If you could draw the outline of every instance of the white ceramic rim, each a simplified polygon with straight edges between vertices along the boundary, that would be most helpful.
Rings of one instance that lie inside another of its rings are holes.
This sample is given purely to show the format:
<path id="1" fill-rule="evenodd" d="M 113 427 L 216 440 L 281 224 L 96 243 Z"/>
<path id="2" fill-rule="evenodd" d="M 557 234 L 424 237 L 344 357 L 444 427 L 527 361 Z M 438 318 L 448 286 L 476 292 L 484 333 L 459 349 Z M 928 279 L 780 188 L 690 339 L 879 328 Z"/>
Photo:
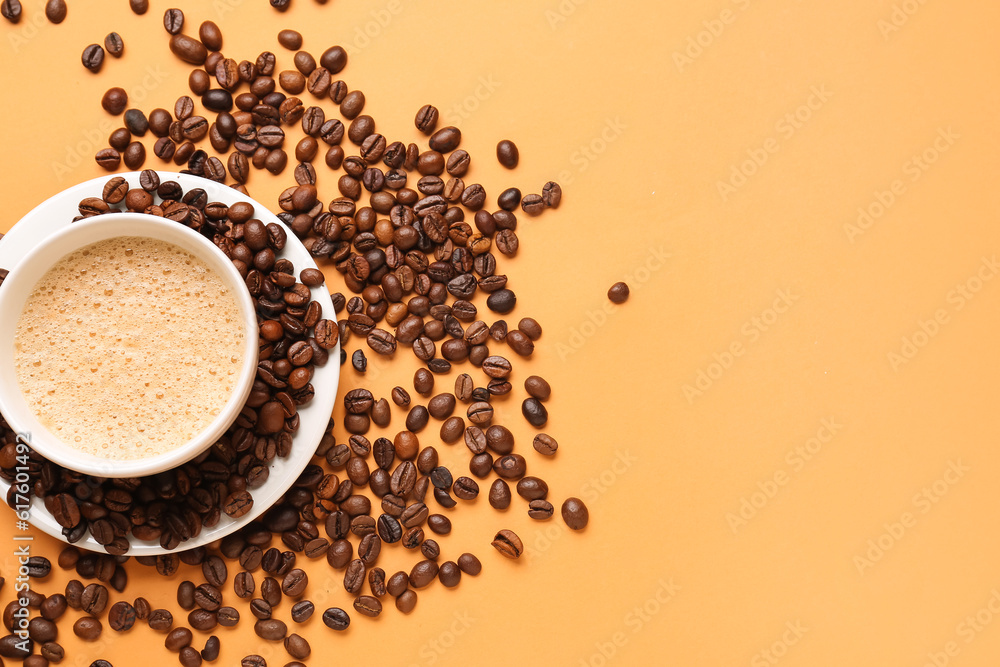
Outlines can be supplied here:
<path id="1" fill-rule="evenodd" d="M 0 321 L 0 409 L 10 426 L 18 433 L 29 433 L 31 447 L 48 460 L 74 471 L 96 476 L 121 478 L 150 476 L 176 467 L 196 457 L 217 442 L 239 416 L 251 391 L 257 368 L 258 341 L 256 311 L 243 280 L 231 261 L 206 237 L 183 225 L 155 216 L 137 213 L 122 213 L 111 215 L 101 215 L 72 224 L 47 238 L 26 255 L 0 287 L 0 312 L 5 315 Z M 151 238 L 175 245 L 197 257 L 222 279 L 237 301 L 244 335 L 243 360 L 231 395 L 215 418 L 190 440 L 166 452 L 136 459 L 120 460 L 96 455 L 76 449 L 43 426 L 26 400 L 17 381 L 14 348 L 14 341 L 17 323 L 34 287 L 46 272 L 72 252 L 93 243 L 123 236 Z"/>
<path id="2" fill-rule="evenodd" d="M 236 531 L 260 517 L 287 491 L 313 458 L 315 450 L 327 429 L 336 399 L 339 382 L 341 347 L 339 343 L 329 353 L 330 363 L 315 369 L 312 382 L 316 392 L 313 401 L 299 409 L 300 427 L 294 437 L 292 450 L 288 457 L 271 461 L 268 481 L 253 491 L 254 505 L 246 515 L 236 519 L 223 515 L 215 526 L 202 529 L 198 536 L 183 543 L 175 550 L 166 550 L 156 542 L 138 540 L 131 534 L 129 556 L 157 556 L 207 545 Z M 62 191 L 39 205 L 23 217 L 0 241 L 0 267 L 11 269 L 38 243 L 71 223 L 82 198 L 100 195 L 107 180 L 113 176 L 121 176 L 133 187 L 139 187 L 139 172 L 124 172 L 92 179 Z M 176 180 L 186 192 L 192 188 L 204 188 L 210 200 L 230 205 L 246 201 L 255 207 L 255 216 L 266 224 L 275 223 L 285 229 L 288 239 L 281 256 L 293 262 L 297 271 L 307 268 L 317 268 L 314 259 L 286 225 L 265 206 L 225 185 L 192 175 L 156 170 L 161 181 Z M 62 542 L 67 542 L 60 526 L 38 498 L 33 498 L 28 510 L 28 521 L 36 528 Z M 325 285 L 312 289 L 312 299 L 321 306 L 323 319 L 336 319 L 331 297 Z M 100 553 L 107 553 L 88 532 L 75 546 Z M 0 477 L 0 493 L 6 495 L 11 484 Z"/>

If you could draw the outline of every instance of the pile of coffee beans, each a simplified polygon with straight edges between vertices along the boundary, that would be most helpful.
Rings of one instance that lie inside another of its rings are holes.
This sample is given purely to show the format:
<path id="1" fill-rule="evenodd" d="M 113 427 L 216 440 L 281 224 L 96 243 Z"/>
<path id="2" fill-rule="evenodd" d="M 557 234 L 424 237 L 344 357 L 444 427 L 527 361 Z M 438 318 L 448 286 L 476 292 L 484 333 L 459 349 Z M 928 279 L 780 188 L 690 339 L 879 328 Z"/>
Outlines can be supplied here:
<path id="1" fill-rule="evenodd" d="M 191 228 L 212 240 L 242 274 L 257 310 L 259 327 L 259 369 L 251 393 L 238 419 L 220 441 L 197 458 L 173 470 L 150 477 L 103 479 L 66 470 L 32 452 L 19 463 L 18 446 L 8 430 L 0 454 L 0 476 L 11 482 L 19 465 L 28 470 L 30 495 L 37 496 L 60 525 L 67 540 L 74 543 L 88 533 L 111 554 L 122 555 L 129 550 L 129 534 L 140 540 L 156 540 L 166 549 L 175 549 L 221 519 L 222 513 L 238 519 L 253 507 L 252 491 L 267 480 L 272 459 L 288 455 L 299 424 L 298 408 L 310 402 L 315 394 L 311 381 L 314 367 L 324 365 L 339 339 L 338 327 L 324 318 L 319 303 L 312 300 L 310 287 L 297 279 L 293 264 L 280 256 L 287 239 L 283 227 L 254 218 L 254 206 L 243 202 L 229 206 L 210 200 L 204 190 L 196 187 L 185 192 L 176 181 L 162 180 L 157 172 L 148 169 L 139 175 L 139 187 L 131 188 L 122 176 L 109 179 L 99 196 L 86 197 L 79 204 L 79 215 L 73 221 L 125 210 L 160 216 Z M 12 485 L 7 502 L 13 507 L 16 486 Z M 303 280 L 310 280 L 312 273 L 304 272 Z"/>
<path id="2" fill-rule="evenodd" d="M 557 182 L 546 183 L 536 195 L 508 187 L 491 204 L 485 187 L 464 180 L 472 160 L 456 127 L 438 127 L 439 111 L 429 103 L 415 112 L 414 123 L 427 145 L 384 137 L 365 110 L 365 94 L 337 78 L 347 65 L 347 51 L 334 45 L 316 57 L 302 49 L 302 34 L 284 29 L 276 36 L 281 47 L 295 51 L 291 69 L 280 70 L 274 52 L 239 61 L 220 52 L 225 40 L 218 26 L 207 20 L 189 37 L 182 11 L 168 8 L 162 17 L 171 52 L 190 65 L 189 94 L 178 98 L 172 111 L 129 108 L 126 91 L 111 87 L 100 103 L 123 122 L 94 158 L 105 169 L 140 169 L 146 160 L 146 133 L 155 138 L 151 151 L 160 160 L 245 193 L 252 168 L 282 175 L 294 153 L 294 182 L 278 196 L 278 217 L 319 263 L 333 267 L 348 295 L 332 292 L 337 321 L 321 319 L 308 291 L 325 283 L 322 271 L 296 272 L 280 254 L 287 240 L 283 227 L 261 223 L 249 202 L 225 206 L 150 169 L 142 172 L 138 189 L 113 176 L 100 192 L 80 202 L 80 218 L 131 210 L 162 216 L 201 232 L 234 261 L 258 307 L 260 360 L 254 391 L 238 421 L 210 452 L 172 471 L 146 479 L 98 479 L 63 469 L 28 451 L 30 490 L 58 520 L 71 543 L 89 532 L 109 553 L 85 553 L 70 545 L 59 555 L 58 566 L 77 573 L 63 591 L 49 596 L 28 591 L 29 606 L 51 624 L 68 608 L 85 613 L 72 624 L 75 635 L 92 642 L 105 630 L 128 632 L 143 624 L 164 635 L 164 643 L 186 667 L 218 659 L 220 641 L 213 634 L 197 649 L 193 634 L 250 621 L 261 640 L 282 643 L 294 666 L 311 654 L 309 642 L 272 613 L 284 599 L 291 603 L 291 623 L 305 623 L 316 611 L 300 559 L 321 560 L 340 572 L 355 615 L 378 617 L 389 598 L 403 614 L 414 611 L 420 590 L 436 581 L 449 588 L 482 571 L 480 559 L 468 552 L 448 561 L 434 537 L 452 532 L 452 520 L 440 512 L 477 499 L 483 483 L 491 507 L 506 511 L 519 497 L 529 518 L 545 522 L 557 514 L 546 481 L 529 474 L 529 463 L 509 428 L 496 422 L 494 402 L 515 392 L 513 357 L 531 357 L 543 327 L 531 317 L 507 324 L 518 300 L 499 264 L 518 253 L 518 214 L 534 216 L 559 206 L 563 192 Z M 175 550 L 221 517 L 245 515 L 274 458 L 287 455 L 298 426 L 297 408 L 312 398 L 311 368 L 323 365 L 338 341 L 356 349 L 340 354 L 362 378 L 370 365 L 366 351 L 390 363 L 402 346 L 421 362 L 410 387 L 396 386 L 384 397 L 363 386 L 345 393 L 343 423 L 330 422 L 312 461 L 276 505 L 217 544 L 134 560 L 167 577 L 199 569 L 177 587 L 177 610 L 155 609 L 143 598 L 124 598 L 129 534 Z M 537 430 L 531 445 L 538 456 L 554 457 L 560 445 L 544 431 L 551 385 L 534 375 L 523 382 L 522 416 Z M 63 659 L 48 624 L 38 622 L 28 648 L 35 665 Z M 0 472 L 9 482 L 23 453 L 8 425 L 0 418 Z M 123 38 L 115 32 L 83 52 L 83 65 L 98 72 L 107 54 L 122 56 Z M 378 563 L 381 552 L 398 547 L 420 554 L 410 570 L 388 574 Z M 468 450 L 468 475 L 440 464 L 436 440 L 448 446 L 462 441 Z M 566 498 L 559 511 L 568 528 L 582 531 L 590 520 L 586 505 L 578 498 Z M 491 544 L 503 557 L 518 559 L 526 548 L 517 533 L 504 527 Z M 352 623 L 349 611 L 335 605 L 320 613 L 325 627 L 342 632 Z M 506 138 L 497 144 L 497 162 L 514 170 L 521 159 L 516 145 Z M 407 413 L 393 438 L 368 433 L 392 426 L 390 401 Z M 0 638 L 0 657 L 25 657 L 14 634 Z M 340 196 L 322 201 L 316 182 L 330 178 Z M 629 288 L 619 283 L 608 294 L 617 304 L 627 299 Z M 148 0 L 129 0 L 135 14 L 147 12 Z M 51 568 L 43 558 L 33 576 L 43 579 Z M 242 665 L 265 665 L 260 655 L 246 655 Z M 3 16 L 13 11 L 16 0 L 2 0 Z M 14 633 L 13 606 L 3 622 Z M 301 134 L 293 149 L 284 149 L 292 134 Z M 290 2 L 270 0 L 279 11 Z"/>

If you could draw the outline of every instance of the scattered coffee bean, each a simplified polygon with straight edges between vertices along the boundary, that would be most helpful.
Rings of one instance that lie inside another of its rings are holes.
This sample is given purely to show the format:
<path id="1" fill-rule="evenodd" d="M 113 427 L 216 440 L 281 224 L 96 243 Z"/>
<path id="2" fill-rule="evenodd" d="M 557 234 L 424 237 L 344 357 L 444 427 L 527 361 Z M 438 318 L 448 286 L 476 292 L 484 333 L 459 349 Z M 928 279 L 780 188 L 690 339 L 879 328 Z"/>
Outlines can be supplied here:
<path id="1" fill-rule="evenodd" d="M 570 497 L 565 500 L 562 506 L 561 511 L 563 519 L 567 526 L 573 530 L 583 530 L 589 522 L 589 512 L 583 501 L 574 497 Z"/>
<path id="2" fill-rule="evenodd" d="M 513 169 L 517 166 L 519 159 L 519 152 L 516 145 L 511 140 L 502 140 L 497 145 L 496 150 L 497 158 L 501 165 L 509 169 Z"/>
<path id="3" fill-rule="evenodd" d="M 511 530 L 504 529 L 498 532 L 493 540 L 492 545 L 495 549 L 507 558 L 518 559 L 523 552 L 523 544 L 519 537 Z"/>
<path id="4" fill-rule="evenodd" d="M 67 12 L 67 5 L 65 0 L 47 0 L 45 7 L 45 14 L 47 19 L 54 24 L 59 24 L 66 18 Z"/>
<path id="5" fill-rule="evenodd" d="M 621 304 L 628 300 L 630 292 L 628 285 L 623 282 L 617 282 L 608 290 L 608 297 L 614 304 Z"/>
<path id="6" fill-rule="evenodd" d="M 91 44 L 86 47 L 82 54 L 82 62 L 85 68 L 95 73 L 99 72 L 103 64 L 105 53 L 103 48 L 97 44 Z"/>
<path id="7" fill-rule="evenodd" d="M 333 630 L 342 631 L 347 629 L 350 624 L 350 617 L 346 611 L 338 607 L 333 607 L 326 610 L 323 614 L 322 619 L 325 625 Z"/>

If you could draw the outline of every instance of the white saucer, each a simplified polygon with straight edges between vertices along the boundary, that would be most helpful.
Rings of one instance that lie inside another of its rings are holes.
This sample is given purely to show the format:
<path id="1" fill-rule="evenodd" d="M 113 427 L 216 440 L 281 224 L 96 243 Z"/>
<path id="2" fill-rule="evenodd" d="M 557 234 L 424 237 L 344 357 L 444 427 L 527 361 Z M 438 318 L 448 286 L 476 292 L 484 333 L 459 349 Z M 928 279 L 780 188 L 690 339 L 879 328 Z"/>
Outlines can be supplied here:
<path id="1" fill-rule="evenodd" d="M 340 343 L 330 353 L 329 361 L 324 367 L 315 369 L 312 381 L 315 391 L 314 399 L 299 410 L 300 422 L 289 457 L 272 461 L 267 481 L 252 492 L 254 502 L 252 510 L 237 520 L 224 514 L 213 528 L 204 528 L 198 536 L 181 544 L 175 552 L 211 543 L 239 529 L 265 512 L 288 490 L 311 460 L 320 441 L 326 431 L 335 402 L 339 382 Z M 123 176 L 131 187 L 138 187 L 139 172 L 113 174 L 79 184 L 48 199 L 23 217 L 0 241 L 0 266 L 13 272 L 23 256 L 40 241 L 67 225 L 79 214 L 78 203 L 89 196 L 101 197 L 104 183 L 114 176 Z M 288 239 L 281 257 L 292 261 L 297 275 L 305 268 L 317 268 L 314 260 L 299 240 L 268 208 L 223 184 L 192 175 L 158 171 L 161 181 L 176 180 L 186 192 L 194 188 L 205 189 L 209 201 L 218 201 L 229 205 L 245 200 L 253 204 L 256 216 L 266 224 L 275 223 L 285 228 Z M 33 499 L 29 511 L 29 523 L 48 534 L 66 543 L 61 527 L 39 499 Z M 171 552 L 161 547 L 158 542 L 140 541 L 130 535 L 129 556 L 152 556 Z M 336 320 L 331 297 L 325 286 L 312 289 L 312 298 L 322 306 L 322 318 Z M 105 549 L 88 534 L 74 546 L 104 553 Z M 0 492 L 4 498 L 11 484 L 0 478 Z"/>

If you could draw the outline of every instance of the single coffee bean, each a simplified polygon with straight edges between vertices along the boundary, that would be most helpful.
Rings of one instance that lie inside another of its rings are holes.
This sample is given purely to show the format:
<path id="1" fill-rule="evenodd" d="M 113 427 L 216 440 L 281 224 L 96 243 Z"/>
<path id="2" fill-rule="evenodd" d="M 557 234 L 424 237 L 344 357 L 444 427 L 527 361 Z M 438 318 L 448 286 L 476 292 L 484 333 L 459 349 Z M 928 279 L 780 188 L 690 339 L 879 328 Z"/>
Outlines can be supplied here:
<path id="1" fill-rule="evenodd" d="M 268 641 L 280 641 L 284 639 L 287 634 L 287 627 L 285 623 L 276 619 L 265 619 L 256 621 L 254 628 L 255 633 L 260 637 Z"/>
<path id="2" fill-rule="evenodd" d="M 291 657 L 302 660 L 306 659 L 311 654 L 311 648 L 307 640 L 298 634 L 292 633 L 284 639 L 284 647 Z"/>
<path id="3" fill-rule="evenodd" d="M 543 404 L 538 399 L 531 397 L 523 401 L 522 406 L 522 413 L 527 421 L 533 426 L 537 428 L 544 426 L 547 421 L 547 411 Z"/>
<path id="4" fill-rule="evenodd" d="M 3 0 L 0 3 L 0 15 L 1 15 L 10 22 L 15 24 L 19 22 L 22 12 L 22 7 L 19 0 Z"/>
<path id="5" fill-rule="evenodd" d="M 150 628 L 159 631 L 166 631 L 171 628 L 173 621 L 172 615 L 168 610 L 162 609 L 155 609 L 150 612 L 149 617 L 147 622 Z"/>
<path id="6" fill-rule="evenodd" d="M 218 637 L 212 634 L 208 639 L 200 654 L 202 659 L 209 662 L 214 662 L 219 656 L 221 647 L 221 643 Z"/>
<path id="7" fill-rule="evenodd" d="M 497 479 L 492 484 L 488 497 L 490 505 L 494 508 L 500 510 L 504 510 L 509 507 L 512 497 L 509 485 L 502 479 Z"/>
<path id="8" fill-rule="evenodd" d="M 113 115 L 118 115 L 124 112 L 128 103 L 128 97 L 126 91 L 119 87 L 114 87 L 107 90 L 102 98 L 102 107 L 109 113 Z"/>
<path id="9" fill-rule="evenodd" d="M 267 667 L 266 659 L 261 656 L 256 654 L 250 654 L 241 659 L 240 667 Z"/>
<path id="10" fill-rule="evenodd" d="M 420 108 L 417 113 L 415 119 L 415 127 L 425 135 L 431 135 L 434 131 L 438 122 L 439 112 L 434 106 L 428 104 Z"/>
<path id="11" fill-rule="evenodd" d="M 543 433 L 538 433 L 533 440 L 533 446 L 536 451 L 546 456 L 553 456 L 556 452 L 558 448 L 558 442 L 552 437 Z"/>
<path id="12" fill-rule="evenodd" d="M 87 613 L 96 617 L 101 615 L 104 611 L 108 602 L 108 591 L 106 587 L 100 584 L 92 583 L 85 587 L 81 595 L 81 609 Z"/>
<path id="13" fill-rule="evenodd" d="M 551 181 L 543 185 L 542 200 L 546 207 L 557 208 L 561 202 L 562 192 L 561 188 L 558 183 Z"/>
<path id="14" fill-rule="evenodd" d="M 279 31 L 277 38 L 280 45 L 287 49 L 294 51 L 299 50 L 302 46 L 303 39 L 300 33 L 294 30 L 286 29 Z"/>
<path id="15" fill-rule="evenodd" d="M 376 617 L 382 612 L 382 606 L 380 601 L 375 597 L 366 595 L 362 595 L 354 601 L 354 609 L 365 616 Z"/>
<path id="16" fill-rule="evenodd" d="M 409 575 L 409 583 L 412 588 L 422 588 L 428 585 L 437 577 L 439 570 L 438 564 L 432 560 L 422 560 L 413 566 Z"/>
<path id="17" fill-rule="evenodd" d="M 508 169 L 512 169 L 517 166 L 519 159 L 519 152 L 516 145 L 511 140 L 502 140 L 497 145 L 496 150 L 497 158 L 501 165 Z"/>
<path id="18" fill-rule="evenodd" d="M 217 621 L 219 625 L 226 627 L 233 627 L 239 622 L 240 614 L 234 607 L 224 606 L 219 608 L 217 612 L 215 612 L 215 621 Z M 200 629 L 211 629 L 209 628 L 197 628 Z"/>
<path id="19" fill-rule="evenodd" d="M 552 504 L 546 500 L 540 499 L 530 501 L 528 513 L 531 518 L 538 520 L 546 520 L 552 517 L 554 512 L 554 508 Z"/>
<path id="20" fill-rule="evenodd" d="M 178 34 L 183 29 L 184 21 L 184 14 L 180 9 L 170 8 L 165 11 L 163 18 L 163 24 L 165 29 L 169 34 L 174 35 Z"/>
<path id="21" fill-rule="evenodd" d="M 169 44 L 171 52 L 183 61 L 187 63 L 199 66 L 204 65 L 208 56 L 208 52 L 205 46 L 199 41 L 182 34 L 174 34 L 171 38 Z"/>
<path id="22" fill-rule="evenodd" d="M 105 52 L 103 48 L 97 44 L 89 44 L 84 50 L 81 57 L 83 65 L 90 71 L 95 73 L 99 72 L 103 64 Z"/>
<path id="23" fill-rule="evenodd" d="M 350 624 L 350 618 L 347 612 L 338 607 L 333 607 L 326 610 L 323 614 L 322 619 L 325 625 L 333 630 L 342 631 L 346 630 Z"/>
<path id="24" fill-rule="evenodd" d="M 108 618 L 109 627 L 118 632 L 125 632 L 132 628 L 136 620 L 136 612 L 134 606 L 125 601 L 119 601 L 112 605 L 109 611 Z"/>
<path id="25" fill-rule="evenodd" d="M 583 530 L 587 525 L 589 521 L 589 513 L 588 509 L 582 500 L 574 497 L 570 497 L 565 500 L 561 508 L 562 517 L 567 526 L 573 530 Z"/>
<path id="26" fill-rule="evenodd" d="M 179 652 L 182 648 L 190 645 L 193 639 L 193 634 L 189 629 L 181 627 L 172 630 L 168 633 L 165 639 L 165 646 L 169 651 Z"/>
<path id="27" fill-rule="evenodd" d="M 614 304 L 621 304 L 628 300 L 630 292 L 628 285 L 623 282 L 617 282 L 608 290 L 608 297 Z"/>
<path id="28" fill-rule="evenodd" d="M 502 314 L 506 314 L 512 311 L 516 303 L 516 295 L 510 289 L 501 289 L 491 294 L 487 299 L 487 307 L 493 311 Z"/>
<path id="29" fill-rule="evenodd" d="M 462 571 L 456 563 L 452 561 L 447 561 L 441 564 L 439 572 L 439 579 L 444 586 L 450 588 L 454 588 L 460 583 Z"/>
<path id="30" fill-rule="evenodd" d="M 477 576 L 482 571 L 482 565 L 479 559 L 474 555 L 470 553 L 463 553 L 458 559 L 457 564 L 463 573 L 473 576 Z"/>
<path id="31" fill-rule="evenodd" d="M 204 21 L 199 28 L 199 40 L 211 51 L 221 51 L 223 44 L 223 37 L 218 25 L 211 21 Z"/>
<path id="32" fill-rule="evenodd" d="M 461 141 L 461 132 L 457 127 L 449 126 L 436 131 L 430 138 L 428 142 L 430 149 L 442 153 L 447 153 L 456 149 Z"/>
<path id="33" fill-rule="evenodd" d="M 321 56 L 320 61 L 320 65 L 330 71 L 331 74 L 336 74 L 343 70 L 347 63 L 348 55 L 345 49 L 340 46 L 333 46 L 326 50 Z"/>
<path id="34" fill-rule="evenodd" d="M 531 476 L 526 476 L 519 480 L 516 486 L 517 493 L 523 498 L 530 501 L 540 499 L 544 499 L 548 493 L 548 486 L 544 481 L 539 478 Z"/>
<path id="35" fill-rule="evenodd" d="M 291 610 L 291 617 L 294 623 L 302 623 L 309 619 L 313 615 L 315 608 L 314 603 L 308 600 L 304 600 L 294 604 Z"/>
<path id="36" fill-rule="evenodd" d="M 252 573 L 244 571 L 237 574 L 234 580 L 234 591 L 239 598 L 246 599 L 252 596 L 255 590 L 255 582 Z"/>
<path id="37" fill-rule="evenodd" d="M 129 0 L 129 4 L 132 11 L 136 14 L 141 15 L 148 11 L 149 4 L 148 0 Z"/>
<path id="38" fill-rule="evenodd" d="M 512 530 L 503 529 L 497 533 L 492 543 L 493 547 L 504 556 L 508 558 L 515 559 L 519 558 L 524 549 L 521 539 Z"/>
<path id="39" fill-rule="evenodd" d="M 360 373 L 366 372 L 367 368 L 367 359 L 363 351 L 359 349 L 352 354 L 352 365 L 355 370 Z"/>
<path id="40" fill-rule="evenodd" d="M 395 603 L 398 610 L 404 614 L 408 614 L 412 612 L 416 605 L 417 600 L 417 596 L 415 592 L 411 590 L 407 590 L 397 597 Z"/>
<path id="41" fill-rule="evenodd" d="M 59 619 L 65 612 L 68 607 L 67 598 L 62 594 L 57 593 L 46 597 L 40 608 L 40 612 L 43 618 L 54 621 Z"/>
<path id="42" fill-rule="evenodd" d="M 464 500 L 473 500 L 479 495 L 479 487 L 475 480 L 465 476 L 456 479 L 453 485 L 452 490 L 457 498 Z"/>
<path id="43" fill-rule="evenodd" d="M 66 18 L 66 0 L 50 0 L 45 3 L 45 18 L 56 24 L 62 23 Z"/>
<path id="44" fill-rule="evenodd" d="M 525 389 L 530 396 L 541 401 L 547 400 L 551 394 L 551 389 L 549 383 L 539 376 L 528 376 L 524 383 Z"/>
<path id="45" fill-rule="evenodd" d="M 196 649 L 190 646 L 182 648 L 179 653 L 179 661 L 182 667 L 201 667 L 203 660 L 201 653 Z"/>
<path id="46" fill-rule="evenodd" d="M 96 641 L 99 637 L 102 631 L 102 624 L 96 618 L 88 617 L 81 617 L 74 622 L 73 631 L 76 636 L 85 641 Z"/>
<path id="47" fill-rule="evenodd" d="M 178 586 L 176 598 L 179 606 L 184 610 L 189 611 L 195 607 L 195 586 L 193 582 L 185 580 L 181 582 Z"/>

